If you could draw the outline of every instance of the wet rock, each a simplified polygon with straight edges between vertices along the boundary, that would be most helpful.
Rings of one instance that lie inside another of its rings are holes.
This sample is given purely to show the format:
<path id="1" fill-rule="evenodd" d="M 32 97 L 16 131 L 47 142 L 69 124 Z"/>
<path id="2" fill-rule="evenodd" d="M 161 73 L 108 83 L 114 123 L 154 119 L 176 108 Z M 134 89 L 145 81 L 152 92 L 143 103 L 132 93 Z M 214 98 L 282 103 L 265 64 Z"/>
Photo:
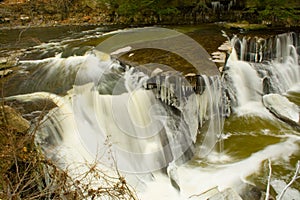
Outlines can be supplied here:
<path id="1" fill-rule="evenodd" d="M 7 23 L 8 23 L 12 20 L 11 19 L 6 17 L 5 19 L 4 17 L 4 22 Z"/>
<path id="2" fill-rule="evenodd" d="M 2 57 L 0 59 L 0 65 L 2 65 L 7 64 L 8 60 L 6 59 L 8 58 Z"/>
<path id="3" fill-rule="evenodd" d="M 219 48 L 218 46 L 218 50 L 226 52 L 231 52 L 232 48 L 230 42 L 229 41 L 225 41 Z"/>
<path id="4" fill-rule="evenodd" d="M 208 199 L 210 197 L 215 195 L 220 192 L 217 188 L 218 187 L 213 187 L 215 188 L 212 188 L 198 195 L 197 193 L 197 195 L 193 195 L 188 198 L 192 200 L 203 199 Z"/>
<path id="5" fill-rule="evenodd" d="M 272 89 L 271 80 L 269 77 L 264 77 L 263 80 L 263 93 L 264 95 L 272 93 L 271 87 Z"/>
<path id="6" fill-rule="evenodd" d="M 21 15 L 20 18 L 21 21 L 26 21 L 24 22 L 30 21 L 30 17 L 29 17 L 25 15 Z"/>
<path id="7" fill-rule="evenodd" d="M 0 77 L 3 77 L 8 75 L 12 73 L 14 71 L 9 69 L 8 70 L 4 70 L 0 71 Z"/>
<path id="8" fill-rule="evenodd" d="M 300 195 L 300 192 L 298 190 L 291 187 L 289 187 L 285 192 L 281 199 L 284 200 L 295 200 L 299 199 Z M 277 194 L 276 198 L 279 198 L 279 194 L 283 191 L 287 184 L 282 180 L 273 180 L 275 181 L 271 181 L 271 184 L 278 195 Z"/>
<path id="9" fill-rule="evenodd" d="M 194 200 L 204 199 L 207 200 L 243 200 L 236 191 L 231 188 L 228 188 L 222 191 L 218 191 L 220 190 L 216 187 L 214 187 L 202 193 L 197 195 L 193 195 L 189 197 L 189 199 Z"/>
<path id="10" fill-rule="evenodd" d="M 257 187 L 249 184 L 245 184 L 245 186 L 244 184 L 241 190 L 240 188 L 240 196 L 241 196 L 243 200 L 260 200 L 262 196 L 262 191 Z"/>
<path id="11" fill-rule="evenodd" d="M 14 108 L 17 112 L 21 113 L 22 117 L 30 121 L 34 121 L 34 119 L 41 119 L 51 110 L 56 107 L 58 105 L 54 103 L 52 99 L 44 97 L 39 97 L 37 93 L 35 97 L 30 97 L 30 95 L 23 95 L 8 97 L 4 99 L 6 105 L 9 105 Z"/>
<path id="12" fill-rule="evenodd" d="M 265 199 L 266 195 L 265 189 L 264 186 L 258 186 L 245 183 L 239 186 L 239 193 L 240 197 L 244 200 L 260 200 Z M 269 200 L 274 200 L 274 199 L 273 195 L 275 191 L 274 190 L 271 185 L 269 197 Z"/>
<path id="13" fill-rule="evenodd" d="M 25 119 L 21 116 L 21 114 L 11 107 L 6 105 L 0 107 L 0 126 L 5 126 L 16 131 L 20 133 L 24 133 L 29 129 L 30 125 L 30 123 Z"/>
<path id="14" fill-rule="evenodd" d="M 228 188 L 223 191 L 219 192 L 211 197 L 208 198 L 208 200 L 243 200 L 237 193 L 237 192 L 230 188 Z"/>
<path id="15" fill-rule="evenodd" d="M 300 111 L 297 105 L 291 102 L 285 97 L 281 95 L 277 94 L 269 94 L 263 96 L 263 103 L 266 108 L 274 115 L 278 118 L 285 122 L 289 124 L 298 130 L 300 130 L 299 115 L 299 111 Z"/>

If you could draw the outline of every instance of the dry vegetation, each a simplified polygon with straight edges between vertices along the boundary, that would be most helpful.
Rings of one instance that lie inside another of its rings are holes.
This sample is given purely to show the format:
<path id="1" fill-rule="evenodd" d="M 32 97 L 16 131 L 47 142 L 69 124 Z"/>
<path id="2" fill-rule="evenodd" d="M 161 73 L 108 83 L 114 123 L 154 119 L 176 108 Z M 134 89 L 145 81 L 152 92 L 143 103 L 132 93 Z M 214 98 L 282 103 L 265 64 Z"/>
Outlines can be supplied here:
<path id="1" fill-rule="evenodd" d="M 98 198 L 103 199 L 137 199 L 132 189 L 127 185 L 126 181 L 120 174 L 116 168 L 115 175 L 113 178 L 98 168 L 97 163 L 89 164 L 85 164 L 86 171 L 76 177 L 69 175 L 68 170 L 63 170 L 56 166 L 55 164 L 45 157 L 39 147 L 35 145 L 34 140 L 36 132 L 34 128 L 24 127 L 20 129 L 14 124 L 10 123 L 11 115 L 16 114 L 14 120 L 18 117 L 22 117 L 15 110 L 3 104 L 0 107 L 0 156 L 1 160 L 0 165 L 0 199 L 93 199 Z M 38 124 L 42 121 L 39 119 Z"/>

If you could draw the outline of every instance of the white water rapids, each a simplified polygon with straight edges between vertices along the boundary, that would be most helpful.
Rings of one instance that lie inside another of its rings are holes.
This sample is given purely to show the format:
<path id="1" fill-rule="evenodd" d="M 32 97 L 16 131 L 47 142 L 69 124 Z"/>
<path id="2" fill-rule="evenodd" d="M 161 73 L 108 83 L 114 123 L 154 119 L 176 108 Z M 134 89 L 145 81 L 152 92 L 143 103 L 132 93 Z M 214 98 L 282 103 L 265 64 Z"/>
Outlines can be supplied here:
<path id="1" fill-rule="evenodd" d="M 286 96 L 291 88 L 299 96 L 300 71 L 297 50 L 293 43 L 281 43 L 281 41 L 290 41 L 293 35 L 287 35 L 287 39 L 277 39 L 277 58 L 263 63 L 256 63 L 252 61 L 261 61 L 262 52 L 251 54 L 251 62 L 245 61 L 247 47 L 245 42 L 239 42 L 241 53 L 234 48 L 226 64 L 223 78 L 203 76 L 205 90 L 200 94 L 191 91 L 189 85 L 177 85 L 172 82 L 173 74 L 161 74 L 164 78 L 151 76 L 122 64 L 108 55 L 95 50 L 80 56 L 71 56 L 63 59 L 62 54 L 52 58 L 35 61 L 21 61 L 24 69 L 32 72 L 30 81 L 25 81 L 20 89 L 30 87 L 33 92 L 37 88 L 48 92 L 27 94 L 8 98 L 31 99 L 35 96 L 50 98 L 59 106 L 50 111 L 45 118 L 37 138 L 45 154 L 63 168 L 72 168 L 71 175 L 75 175 L 85 170 L 78 168 L 78 163 L 92 163 L 96 160 L 106 171 L 116 165 L 128 182 L 136 191 L 139 199 L 202 199 L 201 194 L 215 187 L 220 191 L 230 188 L 241 194 L 245 184 L 257 184 L 250 178 L 260 173 L 267 159 L 275 163 L 289 163 L 284 166 L 292 172 L 290 161 L 299 158 L 299 149 L 300 137 L 297 131 L 275 118 L 261 103 L 265 92 L 264 79 L 270 81 L 271 87 L 268 91 Z M 224 89 L 226 89 L 233 115 L 225 120 L 225 130 L 223 130 L 224 116 Z M 233 151 L 234 147 L 238 149 L 251 149 L 240 157 L 238 151 Z M 257 128 L 255 122 L 248 126 L 254 118 L 263 123 L 262 127 Z M 153 88 L 146 88 L 150 80 L 156 80 L 152 84 Z M 244 142 L 244 135 L 253 140 Z M 269 137 L 270 141 L 259 141 L 265 137 Z M 293 199 L 300 199 L 297 192 Z M 175 187 L 172 181 L 176 182 L 180 189 Z M 274 179 L 282 181 L 278 175 Z M 59 91 L 61 96 L 52 93 Z M 233 38 L 232 47 L 237 40 Z M 235 127 L 240 123 L 242 127 Z"/>

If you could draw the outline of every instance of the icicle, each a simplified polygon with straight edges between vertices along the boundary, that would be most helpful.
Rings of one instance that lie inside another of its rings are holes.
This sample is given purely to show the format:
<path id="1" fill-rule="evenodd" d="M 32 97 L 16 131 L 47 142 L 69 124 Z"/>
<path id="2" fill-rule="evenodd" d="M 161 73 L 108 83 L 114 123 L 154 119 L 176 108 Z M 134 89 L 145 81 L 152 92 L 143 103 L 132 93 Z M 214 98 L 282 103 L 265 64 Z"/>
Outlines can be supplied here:
<path id="1" fill-rule="evenodd" d="M 203 76 L 205 82 L 206 88 L 205 92 L 201 96 L 200 101 L 200 109 L 204 109 L 199 111 L 200 117 L 199 115 L 200 123 L 201 127 L 205 116 L 207 116 L 209 125 L 207 131 L 204 135 L 204 137 L 199 156 L 204 157 L 208 155 L 212 151 L 215 146 L 222 131 L 223 127 L 223 113 L 221 113 L 222 109 L 222 98 L 221 87 L 220 81 L 218 77 L 212 79 L 211 77 Z"/>
<path id="2" fill-rule="evenodd" d="M 244 60 L 245 60 L 245 56 L 248 52 L 247 51 L 247 41 L 245 37 L 243 37 L 241 47 L 241 58 L 239 59 Z"/>
<path id="3" fill-rule="evenodd" d="M 276 61 L 279 62 L 280 62 L 282 57 L 281 56 L 281 42 L 279 38 L 277 38 L 276 41 Z"/>
<path id="4" fill-rule="evenodd" d="M 177 106 L 179 107 L 181 106 L 181 102 L 183 98 L 182 97 L 182 88 L 181 90 L 182 86 L 181 86 L 182 84 L 181 77 L 177 77 L 179 78 L 176 78 L 176 86 L 175 84 L 176 89 L 177 101 Z"/>
<path id="5" fill-rule="evenodd" d="M 160 78 L 160 76 L 156 76 L 156 83 L 155 83 L 157 88 L 156 97 L 157 98 L 159 98 L 161 91 Z"/>

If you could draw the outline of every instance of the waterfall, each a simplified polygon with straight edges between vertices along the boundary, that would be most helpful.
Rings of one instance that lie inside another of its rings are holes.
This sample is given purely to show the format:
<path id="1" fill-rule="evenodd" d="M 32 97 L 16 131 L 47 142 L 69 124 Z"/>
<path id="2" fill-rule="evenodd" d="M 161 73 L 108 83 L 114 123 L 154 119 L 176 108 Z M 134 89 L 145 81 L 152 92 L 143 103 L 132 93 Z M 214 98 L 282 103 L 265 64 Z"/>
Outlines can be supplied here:
<path id="1" fill-rule="evenodd" d="M 292 52 L 291 47 L 297 51 L 299 45 L 299 35 L 293 32 L 281 34 L 267 38 L 268 39 L 255 37 L 251 38 L 244 37 L 241 39 L 235 36 L 231 39 L 231 44 L 235 49 L 235 51 L 239 59 L 240 60 L 244 61 L 260 63 L 264 61 L 271 61 L 284 62 L 290 57 Z"/>
<path id="2" fill-rule="evenodd" d="M 166 167 L 171 161 L 181 164 L 191 158 L 195 152 L 195 145 L 197 138 L 201 138 L 201 146 L 199 156 L 205 157 L 213 150 L 222 130 L 223 122 L 221 84 L 219 77 L 197 76 L 192 77 L 195 83 L 188 82 L 185 77 L 177 73 L 165 72 L 150 76 L 133 67 L 124 66 L 116 60 L 112 60 L 96 50 L 83 56 L 78 57 L 80 65 L 72 68 L 76 73 L 73 89 L 68 90 L 66 95 L 61 98 L 64 103 L 47 115 L 39 134 L 38 140 L 49 156 L 55 157 L 58 163 L 75 160 L 82 162 L 97 158 L 100 163 L 114 164 L 110 157 L 114 157 L 118 168 L 122 171 L 132 173 L 146 173 Z M 68 64 L 71 58 L 57 58 L 52 63 Z M 51 76 L 51 70 L 46 70 L 46 78 Z M 47 69 L 50 65 L 46 63 L 43 67 Z M 56 81 L 60 81 L 58 76 Z M 60 67 L 69 68 L 68 66 Z"/>
<path id="3" fill-rule="evenodd" d="M 260 120 L 265 124 L 252 127 L 261 117 L 273 117 L 266 108 L 265 104 L 278 105 L 276 110 L 282 110 L 297 123 L 299 119 L 297 107 L 281 96 L 300 81 L 299 58 L 299 34 L 289 33 L 275 36 L 267 39 L 259 38 L 232 38 L 231 42 L 232 50 L 221 77 L 205 75 L 209 68 L 205 62 L 209 59 L 195 56 L 195 61 L 203 62 L 203 74 L 184 74 L 173 71 L 164 71 L 160 64 L 152 63 L 149 68 L 142 66 L 135 67 L 126 65 L 116 58 L 94 49 L 78 56 L 72 54 L 67 57 L 61 54 L 54 57 L 36 61 L 20 61 L 21 70 L 17 72 L 18 76 L 12 77 L 14 87 L 19 88 L 18 94 L 27 93 L 16 97 L 5 98 L 9 100 L 21 99 L 25 101 L 34 97 L 50 99 L 58 106 L 49 111 L 41 122 L 35 139 L 47 157 L 77 180 L 89 169 L 81 169 L 84 164 L 99 163 L 99 169 L 114 178 L 116 168 L 142 199 L 191 199 L 202 198 L 206 191 L 217 189 L 222 190 L 228 188 L 238 191 L 240 186 L 247 178 L 260 171 L 267 158 L 276 161 L 283 158 L 286 163 L 297 155 L 299 137 L 290 128 L 283 125 L 273 128 L 279 124 L 268 119 Z M 223 133 L 223 124 L 225 116 L 234 128 Z M 105 186 L 94 177 L 87 177 L 88 181 L 95 182 L 95 189 Z M 223 153 L 216 152 L 218 143 L 221 152 L 224 138 L 226 138 L 225 149 Z M 264 140 L 256 144 L 246 142 L 252 138 Z M 122 50 L 130 51 L 129 46 Z M 113 50 L 114 55 L 120 50 Z M 228 116 L 234 112 L 233 118 Z M 242 143 L 246 148 L 240 148 Z M 184 46 L 191 47 L 184 42 Z M 287 104 L 292 105 L 287 109 Z M 192 55 L 202 54 L 198 52 Z M 248 114 L 252 117 L 244 116 Z"/>
<path id="4" fill-rule="evenodd" d="M 300 82 L 300 73 L 298 53 L 298 35 L 294 33 L 287 33 L 275 36 L 268 39 L 257 38 L 247 39 L 246 38 L 240 39 L 236 36 L 232 38 L 231 43 L 234 48 L 227 62 L 222 78 L 224 79 L 231 106 L 233 110 L 237 111 L 240 109 L 252 105 L 253 110 L 258 111 L 261 107 L 261 99 L 264 94 L 273 93 L 283 94 L 296 84 Z"/>
<path id="5" fill-rule="evenodd" d="M 232 0 L 234 1 L 211 1 L 211 5 L 214 13 L 217 11 L 220 11 L 218 12 L 222 11 L 229 12 L 236 4 L 236 0 Z"/>
<path id="6" fill-rule="evenodd" d="M 202 125 L 206 119 L 208 122 L 208 128 L 205 133 L 201 133 L 204 135 L 203 139 L 202 144 L 199 151 L 198 156 L 203 158 L 213 151 L 215 147 L 217 141 L 219 141 L 223 128 L 223 119 L 224 112 L 222 94 L 222 89 L 221 82 L 219 77 L 209 77 L 203 76 L 205 81 L 206 88 L 203 94 L 198 96 L 198 108 L 200 112 L 198 116 L 199 116 L 199 120 Z M 223 150 L 219 149 L 221 151 Z"/>
<path id="7" fill-rule="evenodd" d="M 219 1 L 212 1 L 211 3 L 213 10 L 213 12 L 215 12 L 220 9 L 221 5 Z"/>

